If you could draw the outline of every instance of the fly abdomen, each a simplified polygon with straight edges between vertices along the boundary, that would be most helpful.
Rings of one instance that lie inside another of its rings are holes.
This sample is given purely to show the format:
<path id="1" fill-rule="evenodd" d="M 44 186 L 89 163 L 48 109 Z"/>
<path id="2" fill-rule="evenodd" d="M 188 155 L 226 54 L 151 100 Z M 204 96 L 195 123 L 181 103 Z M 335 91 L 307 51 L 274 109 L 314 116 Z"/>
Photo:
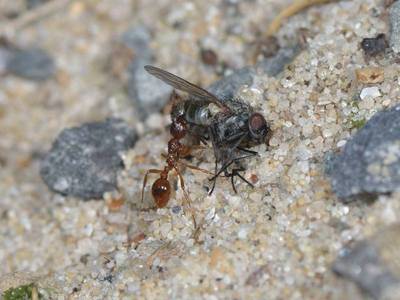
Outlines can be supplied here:
<path id="1" fill-rule="evenodd" d="M 174 106 L 172 115 L 174 118 L 180 115 L 183 115 L 186 121 L 193 124 L 203 126 L 210 126 L 212 118 L 212 114 L 209 108 L 209 103 L 205 103 L 201 101 L 195 100 L 192 101 L 190 100 L 178 103 Z"/>

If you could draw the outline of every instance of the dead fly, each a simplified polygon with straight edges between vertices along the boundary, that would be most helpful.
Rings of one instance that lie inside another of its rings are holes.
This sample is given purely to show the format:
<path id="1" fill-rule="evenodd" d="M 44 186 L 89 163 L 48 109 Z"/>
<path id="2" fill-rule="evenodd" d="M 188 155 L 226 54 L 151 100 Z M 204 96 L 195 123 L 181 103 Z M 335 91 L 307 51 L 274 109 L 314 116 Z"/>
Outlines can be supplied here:
<path id="1" fill-rule="evenodd" d="M 215 170 L 213 176 L 209 181 L 213 181 L 209 194 L 214 190 L 217 177 L 224 173 L 224 176 L 231 178 L 232 186 L 235 192 L 234 177 L 237 176 L 251 186 L 253 185 L 243 177 L 239 172 L 246 170 L 240 165 L 240 161 L 246 158 L 256 155 L 258 153 L 247 148 L 266 142 L 270 132 L 270 129 L 264 117 L 249 105 L 235 99 L 228 101 L 222 101 L 209 92 L 181 78 L 159 68 L 151 66 L 145 66 L 145 69 L 151 74 L 178 90 L 185 92 L 189 94 L 189 98 L 174 105 L 171 112 L 172 125 L 180 120 L 184 120 L 187 127 L 187 132 L 192 136 L 196 136 L 202 141 L 210 141 L 212 145 L 215 157 Z M 175 154 L 182 157 L 179 153 Z"/>

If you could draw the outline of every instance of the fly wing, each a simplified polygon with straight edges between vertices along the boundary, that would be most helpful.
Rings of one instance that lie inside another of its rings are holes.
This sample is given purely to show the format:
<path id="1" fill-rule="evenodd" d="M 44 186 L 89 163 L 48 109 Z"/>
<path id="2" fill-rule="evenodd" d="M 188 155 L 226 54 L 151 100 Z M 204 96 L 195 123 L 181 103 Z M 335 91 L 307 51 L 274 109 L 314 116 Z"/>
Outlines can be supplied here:
<path id="1" fill-rule="evenodd" d="M 202 100 L 205 100 L 213 103 L 222 109 L 227 110 L 231 110 L 215 96 L 204 89 L 189 82 L 173 74 L 159 68 L 148 65 L 144 67 L 147 72 L 173 87 L 178 90 L 180 90 L 196 97 Z"/>

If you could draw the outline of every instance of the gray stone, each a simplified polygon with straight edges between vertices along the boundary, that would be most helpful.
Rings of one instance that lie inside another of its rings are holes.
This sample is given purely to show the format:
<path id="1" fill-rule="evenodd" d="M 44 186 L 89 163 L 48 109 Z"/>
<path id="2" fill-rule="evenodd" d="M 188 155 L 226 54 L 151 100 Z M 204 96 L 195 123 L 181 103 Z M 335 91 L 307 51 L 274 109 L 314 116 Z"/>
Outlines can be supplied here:
<path id="1" fill-rule="evenodd" d="M 375 299 L 380 299 L 383 294 L 393 286 L 397 286 L 400 282 L 396 277 L 381 260 L 380 258 L 378 249 L 371 243 L 367 241 L 363 241 L 358 243 L 352 250 L 345 249 L 342 255 L 334 261 L 332 268 L 335 273 L 356 283 L 363 291 L 367 293 Z"/>
<path id="2" fill-rule="evenodd" d="M 28 9 L 34 9 L 42 5 L 49 0 L 26 0 L 26 5 Z"/>
<path id="3" fill-rule="evenodd" d="M 149 47 L 149 44 L 151 40 L 151 34 L 147 27 L 141 26 L 131 28 L 122 34 L 121 38 L 121 42 L 129 48 L 134 51 L 135 59 L 138 60 L 149 62 L 152 60 L 152 52 Z"/>
<path id="4" fill-rule="evenodd" d="M 149 46 L 151 38 L 150 33 L 146 27 L 139 26 L 125 32 L 122 36 L 122 40 L 127 46 L 133 50 L 135 56 L 129 67 L 128 93 L 139 113 L 139 115 L 143 121 L 152 113 L 160 111 L 165 106 L 168 101 L 173 88 L 146 72 L 143 67 L 148 64 L 152 64 L 153 58 L 153 54 Z"/>
<path id="5" fill-rule="evenodd" d="M 301 47 L 298 45 L 294 45 L 296 46 L 290 47 L 282 48 L 277 52 L 275 56 L 263 59 L 256 65 L 257 71 L 261 70 L 264 73 L 270 76 L 276 76 L 284 70 L 285 66 L 291 63 L 301 51 Z"/>
<path id="6" fill-rule="evenodd" d="M 140 116 L 142 120 L 146 119 L 149 114 L 160 111 L 167 103 L 172 92 L 172 87 L 166 84 L 148 73 L 143 67 L 148 63 L 142 63 L 136 62 L 133 69 L 130 73 L 130 78 L 128 84 L 128 92 L 136 107 L 140 113 Z"/>
<path id="7" fill-rule="evenodd" d="M 244 85 L 250 85 L 253 83 L 253 79 L 255 72 L 252 67 L 245 67 L 235 71 L 232 75 L 226 76 L 209 86 L 207 90 L 216 96 L 223 101 L 228 101 L 233 98 L 238 91 L 238 89 Z"/>
<path id="8" fill-rule="evenodd" d="M 327 167 L 325 171 L 330 178 L 333 190 L 339 198 L 345 201 L 350 200 L 356 196 L 362 194 L 367 194 L 374 195 L 380 193 L 389 193 L 400 189 L 400 105 L 389 110 L 380 112 L 373 116 L 346 144 L 343 150 L 340 154 L 333 156 L 329 156 L 326 162 Z"/>
<path id="9" fill-rule="evenodd" d="M 128 127 L 126 123 L 118 119 L 109 119 L 103 122 L 98 122 L 88 123 L 81 126 L 63 130 L 53 144 L 51 149 L 47 154 L 41 163 L 41 167 L 40 172 L 41 176 L 50 189 L 61 194 L 79 197 L 84 199 L 97 198 L 101 198 L 104 192 L 115 190 L 117 181 L 116 176 L 117 171 L 122 168 L 122 160 L 120 156 L 120 152 L 125 151 L 132 147 L 135 143 L 137 139 L 137 134 L 133 129 Z"/>
<path id="10" fill-rule="evenodd" d="M 8 62 L 12 56 L 12 52 L 5 47 L 1 47 L 0 45 L 0 74 L 5 74 L 7 71 L 7 66 Z"/>
<path id="11" fill-rule="evenodd" d="M 400 1 L 396 1 L 391 5 L 390 10 L 390 38 L 389 43 L 395 53 L 400 53 Z"/>
<path id="12" fill-rule="evenodd" d="M 23 78 L 35 81 L 41 81 L 51 78 L 55 73 L 55 66 L 54 62 L 52 58 L 47 52 L 42 49 L 38 48 L 30 48 L 28 49 L 17 49 L 13 51 L 11 57 L 7 61 L 6 66 L 6 70 L 10 73 Z"/>
<path id="13" fill-rule="evenodd" d="M 257 75 L 266 74 L 270 76 L 278 76 L 284 69 L 286 65 L 293 61 L 293 60 L 301 50 L 299 46 L 289 48 L 283 48 L 279 50 L 275 56 L 263 59 L 255 67 L 249 66 L 236 70 L 231 75 L 227 76 L 212 84 L 207 90 L 214 94 L 220 99 L 224 101 L 228 101 L 233 98 L 241 87 L 245 85 L 249 86 L 252 85 L 254 76 Z"/>

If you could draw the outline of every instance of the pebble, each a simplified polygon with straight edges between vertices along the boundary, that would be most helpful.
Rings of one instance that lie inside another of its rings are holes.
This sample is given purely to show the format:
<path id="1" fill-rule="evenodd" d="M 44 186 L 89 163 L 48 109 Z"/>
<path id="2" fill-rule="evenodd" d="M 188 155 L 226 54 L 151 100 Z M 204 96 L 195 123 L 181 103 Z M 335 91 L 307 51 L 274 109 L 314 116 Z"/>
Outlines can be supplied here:
<path id="1" fill-rule="evenodd" d="M 172 91 L 172 87 L 162 82 L 162 81 L 151 75 L 144 69 L 144 66 L 153 63 L 153 54 L 150 48 L 149 44 L 151 40 L 151 36 L 149 31 L 146 27 L 141 26 L 131 29 L 122 35 L 122 40 L 127 46 L 133 50 L 135 56 L 128 69 L 129 74 L 128 85 L 128 93 L 139 113 L 140 119 L 145 120 L 151 113 L 158 112 L 165 106 L 169 99 Z"/>
<path id="2" fill-rule="evenodd" d="M 399 53 L 400 51 L 400 1 L 396 1 L 391 5 L 390 10 L 390 36 L 389 43 L 392 49 L 395 53 Z"/>
<path id="3" fill-rule="evenodd" d="M 398 190 L 400 185 L 400 105 L 389 110 L 380 112 L 374 115 L 363 128 L 358 131 L 345 145 L 342 152 L 337 155 L 326 157 L 326 172 L 330 178 L 332 187 L 337 196 L 343 200 L 350 200 L 354 196 L 365 193 L 369 194 L 386 193 Z"/>
<path id="4" fill-rule="evenodd" d="M 371 84 L 380 83 L 384 81 L 384 69 L 379 67 L 364 67 L 366 68 L 361 68 L 356 70 L 356 76 L 358 81 L 365 84 Z"/>
<path id="5" fill-rule="evenodd" d="M 32 9 L 36 8 L 40 6 L 46 2 L 48 1 L 45 0 L 26 0 L 26 4 L 28 9 Z"/>
<path id="6" fill-rule="evenodd" d="M 381 96 L 381 94 L 378 88 L 379 87 L 367 87 L 363 89 L 362 90 L 360 94 L 360 98 L 363 100 L 368 97 L 372 98 L 376 98 Z"/>
<path id="7" fill-rule="evenodd" d="M 0 46 L 0 74 L 4 74 L 7 70 L 7 64 L 10 59 L 12 56 L 12 52 L 8 49 L 5 47 Z"/>
<path id="8" fill-rule="evenodd" d="M 342 249 L 341 254 L 334 262 L 332 268 L 335 273 L 354 282 L 366 293 L 374 299 L 400 299 L 400 277 L 398 260 L 399 256 L 400 227 L 399 223 L 382 229 L 369 239 L 358 242 L 355 246 L 350 249 Z"/>
<path id="9" fill-rule="evenodd" d="M 217 65 L 218 61 L 218 57 L 217 55 L 213 50 L 209 49 L 201 49 L 200 52 L 200 56 L 203 63 L 207 65 L 213 66 Z"/>
<path id="10" fill-rule="evenodd" d="M 374 56 L 384 52 L 388 45 L 385 34 L 381 33 L 376 36 L 377 37 L 371 38 L 364 38 L 361 43 L 361 47 L 366 55 L 370 56 Z"/>
<path id="11" fill-rule="evenodd" d="M 63 130 L 57 138 L 41 163 L 40 175 L 50 189 L 61 194 L 78 197 L 84 199 L 101 198 L 105 192 L 116 190 L 116 172 L 122 168 L 122 160 L 119 153 L 133 147 L 137 139 L 136 132 L 130 128 L 121 119 L 108 119 L 103 122 L 86 123 L 78 127 Z"/>
<path id="12" fill-rule="evenodd" d="M 6 70 L 10 73 L 16 76 L 35 81 L 42 81 L 46 80 L 50 78 L 54 75 L 56 71 L 55 66 L 53 59 L 45 50 L 38 48 L 29 48 L 25 49 L 18 49 L 13 51 L 11 55 L 6 64 Z"/>

